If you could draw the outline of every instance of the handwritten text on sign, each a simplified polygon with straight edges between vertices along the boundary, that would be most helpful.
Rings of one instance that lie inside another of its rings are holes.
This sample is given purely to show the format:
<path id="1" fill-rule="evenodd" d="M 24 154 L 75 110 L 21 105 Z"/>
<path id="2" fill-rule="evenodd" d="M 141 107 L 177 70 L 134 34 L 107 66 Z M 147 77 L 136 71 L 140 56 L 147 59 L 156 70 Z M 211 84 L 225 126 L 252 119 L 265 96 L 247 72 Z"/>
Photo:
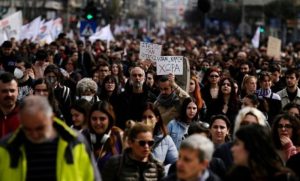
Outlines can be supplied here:
<path id="1" fill-rule="evenodd" d="M 155 61 L 157 57 L 161 55 L 162 45 L 148 43 L 144 42 L 140 42 L 140 49 L 139 58 L 142 59 L 149 59 Z"/>
<path id="2" fill-rule="evenodd" d="M 172 73 L 175 75 L 182 75 L 183 73 L 183 57 L 181 56 L 159 56 L 161 57 L 157 57 L 156 61 L 157 67 L 157 75 L 166 75 L 170 73 Z"/>

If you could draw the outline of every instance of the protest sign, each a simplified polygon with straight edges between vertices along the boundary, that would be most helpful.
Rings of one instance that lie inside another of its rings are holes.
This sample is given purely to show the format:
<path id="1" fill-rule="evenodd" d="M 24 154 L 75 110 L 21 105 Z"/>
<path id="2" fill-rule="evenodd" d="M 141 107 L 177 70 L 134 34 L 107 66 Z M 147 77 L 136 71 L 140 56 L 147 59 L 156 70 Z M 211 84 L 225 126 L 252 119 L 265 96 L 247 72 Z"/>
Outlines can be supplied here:
<path id="1" fill-rule="evenodd" d="M 181 56 L 161 56 L 156 58 L 157 71 L 157 75 L 166 75 L 170 73 L 172 73 L 175 75 L 182 75 L 183 73 L 183 57 Z"/>
<path id="2" fill-rule="evenodd" d="M 142 59 L 149 59 L 153 61 L 156 61 L 156 58 L 160 56 L 161 55 L 162 45 L 155 44 L 143 42 L 140 42 L 140 49 L 139 58 Z"/>
<path id="3" fill-rule="evenodd" d="M 271 57 L 280 58 L 281 52 L 281 40 L 277 38 L 270 36 L 269 36 L 268 40 L 267 51 L 267 55 Z"/>

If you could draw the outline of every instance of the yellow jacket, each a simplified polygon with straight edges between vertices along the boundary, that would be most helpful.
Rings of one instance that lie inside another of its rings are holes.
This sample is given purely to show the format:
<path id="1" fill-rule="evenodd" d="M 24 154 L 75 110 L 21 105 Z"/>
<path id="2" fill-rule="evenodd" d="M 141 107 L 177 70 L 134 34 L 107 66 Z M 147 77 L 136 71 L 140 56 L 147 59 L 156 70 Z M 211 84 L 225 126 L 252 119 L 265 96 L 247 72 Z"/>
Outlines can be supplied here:
<path id="1" fill-rule="evenodd" d="M 57 132 L 59 136 L 57 157 L 56 166 L 56 175 L 58 181 L 88 181 L 101 180 L 99 173 L 95 165 L 95 161 L 91 154 L 88 150 L 80 134 L 74 131 L 66 125 L 59 119 L 55 118 L 53 125 Z M 21 129 L 18 129 L 15 133 L 2 140 L 0 144 L 0 181 L 4 181 L 8 180 L 13 181 L 26 181 L 27 163 L 24 144 L 24 139 L 25 135 Z"/>

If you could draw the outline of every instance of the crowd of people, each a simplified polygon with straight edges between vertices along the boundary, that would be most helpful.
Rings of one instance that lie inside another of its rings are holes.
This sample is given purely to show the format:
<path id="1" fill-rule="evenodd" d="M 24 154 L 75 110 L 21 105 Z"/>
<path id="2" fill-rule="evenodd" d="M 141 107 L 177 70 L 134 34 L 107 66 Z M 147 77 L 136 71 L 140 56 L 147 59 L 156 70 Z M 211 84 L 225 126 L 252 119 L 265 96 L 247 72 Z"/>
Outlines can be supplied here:
<path id="1" fill-rule="evenodd" d="M 246 41 L 242 41 L 235 37 L 218 35 L 214 36 L 201 35 L 196 31 L 190 29 L 168 28 L 165 36 L 156 36 L 152 33 L 139 32 L 138 36 L 128 33 L 117 36 L 115 41 L 109 43 L 98 40 L 93 42 L 67 38 L 65 33 L 61 33 L 55 41 L 49 44 L 42 45 L 26 40 L 19 42 L 12 39 L 1 44 L 0 62 L 0 180 L 141 180 L 178 180 L 182 181 L 199 180 L 215 181 L 224 180 L 280 180 L 285 181 L 298 180 L 300 171 L 300 90 L 298 86 L 299 76 L 300 49 L 296 43 L 283 46 L 281 57 L 268 57 L 264 43 L 256 50 Z M 184 56 L 189 63 L 189 80 L 182 86 L 174 74 L 156 75 L 156 62 L 139 59 L 139 44 L 142 40 L 162 45 L 162 55 L 171 56 Z"/>

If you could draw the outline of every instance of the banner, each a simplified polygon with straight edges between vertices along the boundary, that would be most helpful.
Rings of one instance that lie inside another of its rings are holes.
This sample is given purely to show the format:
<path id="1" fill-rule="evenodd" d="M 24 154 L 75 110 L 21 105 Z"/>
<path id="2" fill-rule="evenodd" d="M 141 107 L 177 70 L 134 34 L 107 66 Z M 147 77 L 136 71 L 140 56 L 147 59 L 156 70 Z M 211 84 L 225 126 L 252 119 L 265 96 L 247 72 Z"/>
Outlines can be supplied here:
<path id="1" fill-rule="evenodd" d="M 143 60 L 148 59 L 154 61 L 156 61 L 157 57 L 161 56 L 162 45 L 155 44 L 143 42 L 140 42 L 140 48 L 139 59 L 145 59 Z"/>
<path id="2" fill-rule="evenodd" d="M 12 38 L 14 38 L 18 41 L 20 40 L 21 28 L 23 23 L 22 12 L 20 11 L 17 12 L 5 18 L 0 21 L 0 44 L 4 43 L 3 42 Z"/>
<path id="3" fill-rule="evenodd" d="M 175 75 L 182 75 L 183 73 L 183 57 L 181 56 L 159 56 L 161 57 L 157 57 L 156 61 L 157 69 L 157 75 L 169 75 L 167 74 L 172 73 Z"/>
<path id="4" fill-rule="evenodd" d="M 39 32 L 36 38 L 36 42 L 38 42 L 40 44 L 45 44 L 45 43 L 49 44 L 53 41 L 54 41 L 51 34 L 51 30 L 53 26 L 53 20 L 50 20 L 42 24 L 41 25 L 39 31 Z"/>
<path id="5" fill-rule="evenodd" d="M 51 35 L 54 40 L 58 37 L 59 34 L 63 32 L 63 28 L 62 19 L 60 18 L 58 18 L 54 20 L 53 23 L 53 27 L 51 29 Z"/>

